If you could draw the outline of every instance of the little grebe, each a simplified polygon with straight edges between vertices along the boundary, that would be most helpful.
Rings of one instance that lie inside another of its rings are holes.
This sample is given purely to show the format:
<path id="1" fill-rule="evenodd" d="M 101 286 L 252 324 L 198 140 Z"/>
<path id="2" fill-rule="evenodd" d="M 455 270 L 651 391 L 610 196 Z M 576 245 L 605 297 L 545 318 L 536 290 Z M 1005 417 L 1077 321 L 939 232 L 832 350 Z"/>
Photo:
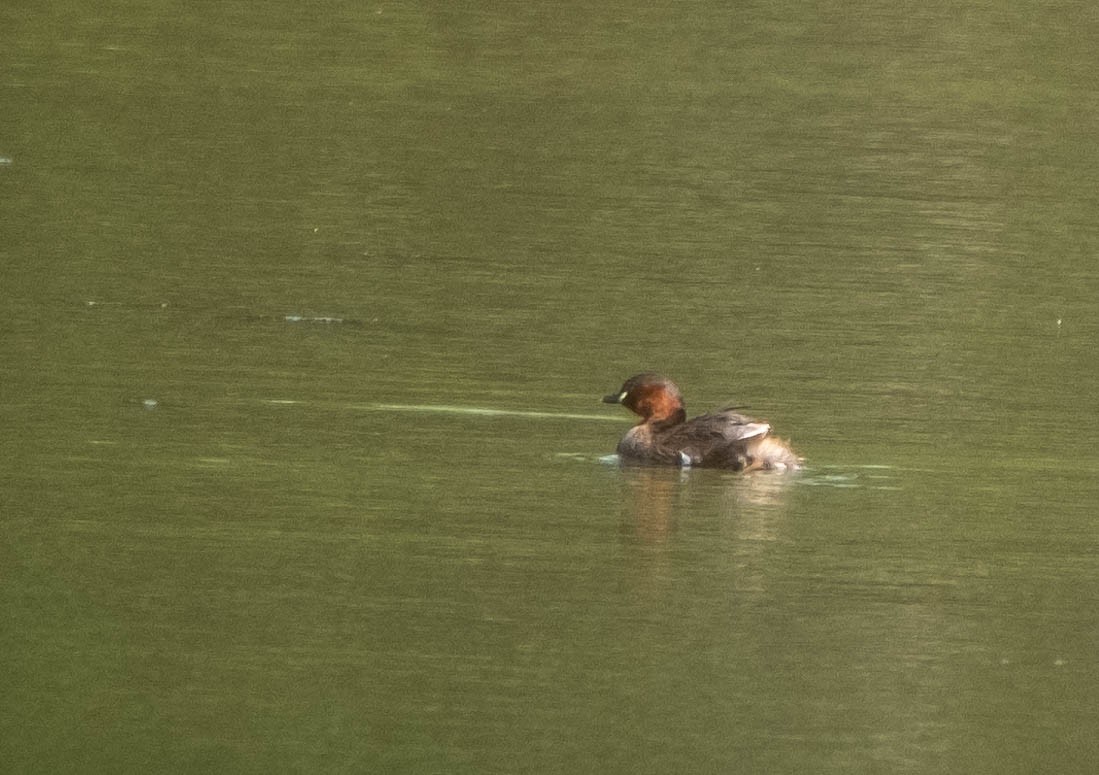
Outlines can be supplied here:
<path id="1" fill-rule="evenodd" d="M 616 393 L 603 397 L 603 402 L 621 404 L 642 418 L 619 442 L 617 452 L 624 461 L 672 465 L 726 468 L 739 471 L 764 470 L 793 470 L 800 467 L 801 460 L 784 442 L 770 435 L 771 425 L 737 413 L 732 406 L 688 420 L 681 392 L 675 384 L 659 374 L 648 372 L 632 376 Z"/>

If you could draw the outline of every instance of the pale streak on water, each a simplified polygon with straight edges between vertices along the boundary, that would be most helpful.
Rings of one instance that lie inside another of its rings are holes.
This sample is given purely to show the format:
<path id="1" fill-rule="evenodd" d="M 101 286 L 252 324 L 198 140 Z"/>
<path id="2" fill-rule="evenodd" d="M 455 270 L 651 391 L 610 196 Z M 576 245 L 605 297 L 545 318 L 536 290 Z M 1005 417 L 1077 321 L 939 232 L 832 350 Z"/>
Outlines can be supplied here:
<path id="1" fill-rule="evenodd" d="M 569 419 L 622 422 L 622 418 L 608 415 L 540 411 L 532 410 L 517 410 L 468 406 L 417 404 L 413 405 L 390 403 L 353 403 L 341 405 L 346 409 L 360 411 L 381 411 L 491 416 L 506 416 L 553 419 Z M 307 400 L 288 399 L 264 399 L 263 403 L 274 405 L 319 405 Z"/>

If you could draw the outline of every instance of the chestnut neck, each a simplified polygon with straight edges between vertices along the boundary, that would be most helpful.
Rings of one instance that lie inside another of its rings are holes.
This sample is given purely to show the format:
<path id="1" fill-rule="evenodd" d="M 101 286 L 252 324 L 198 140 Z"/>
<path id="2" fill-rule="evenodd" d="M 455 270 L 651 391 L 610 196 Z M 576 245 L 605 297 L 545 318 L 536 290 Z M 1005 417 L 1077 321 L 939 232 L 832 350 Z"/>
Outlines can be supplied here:
<path id="1" fill-rule="evenodd" d="M 647 423 L 659 427 L 670 427 L 686 421 L 686 412 L 684 403 L 677 391 L 660 384 L 651 386 L 646 386 L 638 390 L 635 395 L 630 395 L 623 403 L 632 411 L 642 417 L 642 423 Z"/>

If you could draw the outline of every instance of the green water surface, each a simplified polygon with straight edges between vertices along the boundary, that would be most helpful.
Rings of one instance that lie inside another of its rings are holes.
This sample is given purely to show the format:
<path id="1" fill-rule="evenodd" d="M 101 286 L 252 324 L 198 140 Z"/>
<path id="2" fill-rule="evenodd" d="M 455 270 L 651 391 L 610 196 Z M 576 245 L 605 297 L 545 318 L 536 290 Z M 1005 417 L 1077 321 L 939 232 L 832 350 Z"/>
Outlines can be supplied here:
<path id="1" fill-rule="evenodd" d="M 1099 319 L 1098 13 L 1088 2 L 762 3 L 112 3 L 12 2 L 0 14 L 0 771 L 17 772 L 1085 773 L 1099 756 L 1099 457 Z M 691 412 L 735 401 L 767 420 L 808 459 L 798 476 L 622 468 L 605 459 L 631 420 L 598 399 L 644 368 L 664 371 L 681 383 Z"/>

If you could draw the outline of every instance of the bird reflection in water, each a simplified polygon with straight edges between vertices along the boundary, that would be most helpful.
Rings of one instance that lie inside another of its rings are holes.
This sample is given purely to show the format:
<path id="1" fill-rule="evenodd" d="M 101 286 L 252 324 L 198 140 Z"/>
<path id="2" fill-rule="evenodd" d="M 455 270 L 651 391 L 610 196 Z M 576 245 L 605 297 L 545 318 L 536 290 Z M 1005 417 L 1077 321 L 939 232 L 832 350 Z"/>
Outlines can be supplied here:
<path id="1" fill-rule="evenodd" d="M 703 516 L 715 511 L 735 525 L 738 540 L 775 540 L 778 527 L 775 518 L 782 510 L 791 486 L 791 478 L 780 474 L 762 473 L 747 476 L 710 470 L 693 470 L 655 466 L 624 466 L 619 469 L 626 491 L 623 501 L 623 530 L 646 544 L 666 543 L 682 521 L 693 513 Z"/>

